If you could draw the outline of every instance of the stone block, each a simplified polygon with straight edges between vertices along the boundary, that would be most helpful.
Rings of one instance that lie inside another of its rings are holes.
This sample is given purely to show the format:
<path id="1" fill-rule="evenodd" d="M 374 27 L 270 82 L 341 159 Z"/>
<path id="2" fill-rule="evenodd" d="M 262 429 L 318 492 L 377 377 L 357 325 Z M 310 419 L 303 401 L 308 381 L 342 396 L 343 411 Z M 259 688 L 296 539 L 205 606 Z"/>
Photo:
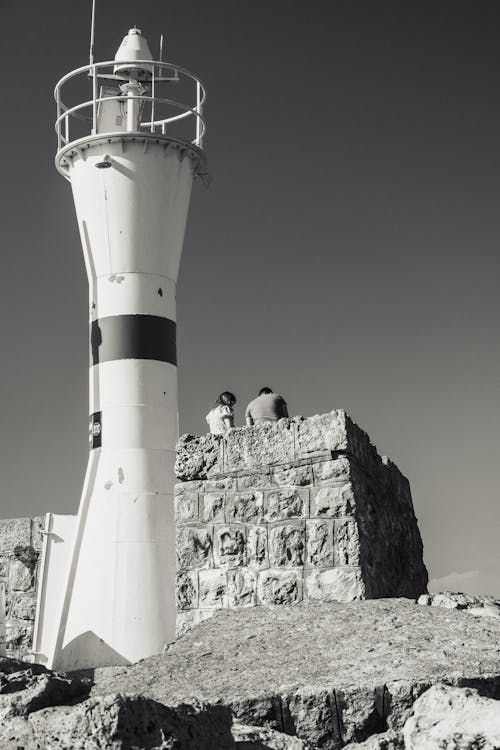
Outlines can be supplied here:
<path id="1" fill-rule="evenodd" d="M 344 410 L 335 410 L 327 414 L 317 415 L 296 421 L 297 437 L 297 457 L 304 457 L 308 455 L 322 453 L 329 451 L 347 451 L 349 446 L 348 441 L 348 418 Z"/>
<path id="2" fill-rule="evenodd" d="M 310 517 L 326 517 L 335 518 L 354 515 L 355 509 L 355 496 L 351 482 L 346 484 L 313 487 L 310 491 Z"/>
<path id="3" fill-rule="evenodd" d="M 384 685 L 354 685 L 335 690 L 335 698 L 341 732 L 342 745 L 367 739 L 387 728 L 384 715 Z"/>
<path id="4" fill-rule="evenodd" d="M 196 493 L 204 490 L 205 482 L 201 480 L 191 481 L 185 481 L 177 482 L 174 486 L 174 494 L 177 495 L 188 493 Z"/>
<path id="5" fill-rule="evenodd" d="M 15 593 L 12 597 L 9 614 L 10 618 L 18 619 L 35 620 L 36 600 L 34 594 L 19 594 Z"/>
<path id="6" fill-rule="evenodd" d="M 205 523 L 214 522 L 225 522 L 225 494 L 218 494 L 205 494 L 200 496 L 200 521 Z"/>
<path id="7" fill-rule="evenodd" d="M 246 549 L 245 531 L 244 526 L 237 524 L 227 524 L 214 527 L 214 563 L 216 567 L 220 567 L 227 570 L 245 565 L 246 559 Z"/>
<path id="8" fill-rule="evenodd" d="M 318 690 L 315 686 L 304 687 L 290 694 L 282 696 L 284 730 L 288 734 L 295 736 L 307 742 L 309 746 L 326 750 L 338 750 L 342 745 L 339 730 L 339 725 L 334 694 L 323 690 Z"/>
<path id="9" fill-rule="evenodd" d="M 198 521 L 198 493 L 186 493 L 184 494 L 176 495 L 174 499 L 176 523 L 183 523 L 191 521 Z"/>
<path id="10" fill-rule="evenodd" d="M 176 619 L 176 638 L 179 638 L 184 635 L 195 626 L 204 621 L 211 618 L 217 611 L 217 609 L 197 609 L 178 612 Z"/>
<path id="11" fill-rule="evenodd" d="M 243 471 L 254 468 L 265 467 L 275 464 L 291 462 L 294 458 L 294 435 L 293 424 L 287 419 L 283 419 L 276 422 L 259 424 L 249 428 L 236 429 L 225 437 L 224 463 L 224 471 Z"/>
<path id="12" fill-rule="evenodd" d="M 0 579 L 5 579 L 8 577 L 9 569 L 9 565 L 10 561 L 8 557 L 0 557 Z"/>
<path id="13" fill-rule="evenodd" d="M 327 481 L 333 482 L 331 481 L 347 482 L 351 477 L 351 472 L 349 460 L 346 456 L 340 456 L 340 457 L 316 463 L 312 466 L 314 479 L 316 483 L 321 483 Z"/>
<path id="14" fill-rule="evenodd" d="M 246 547 L 247 565 L 255 570 L 264 569 L 269 567 L 268 542 L 267 525 L 249 525 L 246 530 L 247 537 L 246 540 Z"/>
<path id="15" fill-rule="evenodd" d="M 299 603 L 302 599 L 302 582 L 301 571 L 293 570 L 267 570 L 259 572 L 257 588 L 259 603 L 265 605 L 291 605 Z"/>
<path id="16" fill-rule="evenodd" d="M 237 487 L 238 491 L 268 489 L 271 485 L 271 478 L 269 469 L 264 468 L 262 471 L 257 471 L 252 473 L 239 475 L 237 478 Z"/>
<path id="17" fill-rule="evenodd" d="M 306 597 L 312 601 L 321 601 L 325 602 L 338 601 L 346 602 L 365 598 L 365 589 L 359 569 L 339 568 L 330 568 L 332 569 L 306 571 L 305 576 L 305 585 Z"/>
<path id="18" fill-rule="evenodd" d="M 204 570 L 199 572 L 199 604 L 200 608 L 218 608 L 227 607 L 227 592 L 226 573 L 222 570 Z"/>
<path id="19" fill-rule="evenodd" d="M 356 521 L 352 519 L 335 519 L 334 544 L 334 561 L 336 565 L 358 566 L 360 563 L 360 545 L 358 529 Z"/>
<path id="20" fill-rule="evenodd" d="M 186 610 L 196 608 L 198 605 L 198 572 L 182 572 L 177 576 L 176 585 L 176 590 L 177 610 Z"/>
<path id="21" fill-rule="evenodd" d="M 236 490 L 236 477 L 230 476 L 222 476 L 209 479 L 205 480 L 203 489 L 207 492 L 221 492 L 232 491 Z"/>
<path id="22" fill-rule="evenodd" d="M 31 518 L 19 518 L 17 519 L 4 519 L 0 520 L 0 549 L 5 556 L 13 552 L 16 546 L 31 546 Z"/>
<path id="23" fill-rule="evenodd" d="M 269 522 L 294 518 L 304 518 L 308 515 L 309 505 L 309 490 L 305 489 L 286 489 L 270 491 L 265 493 L 266 520 Z"/>
<path id="24" fill-rule="evenodd" d="M 333 532 L 333 520 L 325 519 L 308 519 L 306 522 L 306 549 L 307 553 L 306 560 L 307 565 L 317 567 L 333 567 L 334 561 Z"/>
<path id="25" fill-rule="evenodd" d="M 256 573 L 248 569 L 237 569 L 232 571 L 228 572 L 227 577 L 228 597 L 229 607 L 247 607 L 256 605 Z"/>
<path id="26" fill-rule="evenodd" d="M 313 473 L 311 464 L 307 463 L 299 466 L 281 467 L 275 468 L 272 472 L 272 484 L 280 487 L 295 486 L 299 487 L 311 485 L 313 481 Z"/>
<path id="27" fill-rule="evenodd" d="M 12 559 L 10 563 L 9 574 L 9 582 L 8 584 L 11 591 L 29 591 L 33 589 L 35 581 L 34 576 L 34 567 L 31 565 L 27 566 L 23 561 L 16 559 Z"/>
<path id="28" fill-rule="evenodd" d="M 185 481 L 206 479 L 215 473 L 222 473 L 223 467 L 223 441 L 221 436 L 215 435 L 195 436 L 187 434 L 182 436 L 178 441 L 175 471 L 177 478 Z"/>
<path id="29" fill-rule="evenodd" d="M 226 511 L 226 523 L 236 522 L 245 523 L 262 523 L 264 519 L 264 504 L 263 493 L 259 491 L 247 492 L 227 496 Z"/>
<path id="30" fill-rule="evenodd" d="M 213 527 L 200 524 L 190 523 L 176 528 L 176 551 L 177 549 L 178 570 L 200 569 L 210 567 L 212 560 L 213 532 Z"/>
<path id="31" fill-rule="evenodd" d="M 45 517 L 34 517 L 31 521 L 31 540 L 30 544 L 37 552 L 41 552 L 43 541 L 43 535 L 41 532 L 43 531 L 45 524 Z"/>
<path id="32" fill-rule="evenodd" d="M 288 522 L 279 522 L 269 525 L 268 534 L 269 564 L 271 568 L 276 567 L 298 567 L 304 565 L 305 539 L 305 533 L 304 522 L 296 521 L 290 521 Z"/>
<path id="33" fill-rule="evenodd" d="M 21 652 L 25 653 L 30 650 L 32 646 L 34 623 L 30 620 L 17 620 L 11 619 L 6 622 L 6 647 L 8 652 Z"/>

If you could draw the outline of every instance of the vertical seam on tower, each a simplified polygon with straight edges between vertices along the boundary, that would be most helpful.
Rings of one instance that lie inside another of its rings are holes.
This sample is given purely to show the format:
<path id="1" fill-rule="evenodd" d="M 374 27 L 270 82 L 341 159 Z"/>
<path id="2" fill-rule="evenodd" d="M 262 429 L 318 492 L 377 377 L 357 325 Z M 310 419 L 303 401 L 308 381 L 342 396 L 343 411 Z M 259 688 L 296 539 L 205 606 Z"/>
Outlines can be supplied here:
<path id="1" fill-rule="evenodd" d="M 105 214 L 106 234 L 106 238 L 108 253 L 109 261 L 110 273 L 113 273 L 112 261 L 110 243 L 109 229 L 108 206 L 107 190 L 106 189 L 104 170 L 102 170 L 102 176 L 104 196 L 104 208 Z"/>

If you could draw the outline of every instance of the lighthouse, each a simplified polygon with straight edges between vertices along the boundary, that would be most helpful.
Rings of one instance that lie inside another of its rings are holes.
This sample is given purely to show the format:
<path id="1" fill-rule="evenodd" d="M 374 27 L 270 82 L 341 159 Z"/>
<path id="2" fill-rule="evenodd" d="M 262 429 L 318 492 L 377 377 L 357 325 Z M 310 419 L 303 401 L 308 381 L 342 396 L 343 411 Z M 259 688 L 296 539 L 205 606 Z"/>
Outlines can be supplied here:
<path id="1" fill-rule="evenodd" d="M 175 445 L 178 435 L 176 345 L 176 288 L 193 178 L 205 173 L 203 105 L 206 93 L 198 77 L 173 64 L 154 60 L 147 42 L 138 28 L 131 28 L 111 61 L 92 63 L 66 74 L 56 86 L 58 150 L 55 159 L 57 169 L 71 184 L 89 286 L 89 458 L 51 646 L 48 665 L 63 670 L 131 663 L 160 651 L 175 635 L 175 533 L 173 499 Z"/>

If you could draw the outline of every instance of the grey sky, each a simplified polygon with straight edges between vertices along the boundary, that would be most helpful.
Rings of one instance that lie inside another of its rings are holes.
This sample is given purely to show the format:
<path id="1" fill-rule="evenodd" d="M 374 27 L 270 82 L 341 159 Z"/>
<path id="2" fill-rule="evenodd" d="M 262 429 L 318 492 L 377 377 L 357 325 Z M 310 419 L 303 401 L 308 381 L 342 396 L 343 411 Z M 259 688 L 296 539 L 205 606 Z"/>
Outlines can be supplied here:
<path id="1" fill-rule="evenodd" d="M 344 407 L 410 479 L 431 579 L 444 579 L 448 588 L 500 594 L 499 510 L 499 250 L 500 5 L 492 0 L 371 1 L 341 0 L 296 4 L 283 0 L 171 0 L 97 0 L 96 58 L 110 59 L 128 28 L 136 23 L 156 49 L 160 30 L 167 36 L 167 58 L 197 73 L 208 87 L 206 148 L 213 180 L 210 189 L 195 185 L 178 288 L 178 331 L 181 432 L 205 431 L 204 416 L 221 390 L 232 389 L 238 397 L 237 414 L 241 425 L 245 406 L 261 385 L 271 385 L 287 398 L 291 414 L 309 415 Z M 87 457 L 87 286 L 69 185 L 55 172 L 52 88 L 64 73 L 87 62 L 90 0 L 15 3 L 2 0 L 0 11 L 6 104 L 2 120 L 2 321 L 1 516 L 76 511 Z"/>

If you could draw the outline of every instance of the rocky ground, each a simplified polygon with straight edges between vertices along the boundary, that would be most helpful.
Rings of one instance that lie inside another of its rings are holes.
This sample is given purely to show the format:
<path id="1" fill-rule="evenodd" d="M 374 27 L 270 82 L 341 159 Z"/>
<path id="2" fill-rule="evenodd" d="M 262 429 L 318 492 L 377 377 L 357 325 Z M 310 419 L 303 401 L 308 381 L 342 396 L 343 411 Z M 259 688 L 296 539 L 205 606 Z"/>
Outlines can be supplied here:
<path id="1" fill-rule="evenodd" d="M 0 747 L 9 750 L 75 749 L 178 748 L 184 750 L 238 748 L 242 750 L 336 749 L 356 742 L 359 749 L 423 748 L 500 748 L 500 617 L 494 616 L 494 608 L 480 617 L 452 606 L 422 606 L 409 600 L 395 599 L 288 607 L 223 610 L 167 648 L 166 652 L 129 667 L 99 669 L 91 672 L 61 676 L 15 662 L 0 663 Z M 479 601 L 473 608 L 485 609 Z"/>

